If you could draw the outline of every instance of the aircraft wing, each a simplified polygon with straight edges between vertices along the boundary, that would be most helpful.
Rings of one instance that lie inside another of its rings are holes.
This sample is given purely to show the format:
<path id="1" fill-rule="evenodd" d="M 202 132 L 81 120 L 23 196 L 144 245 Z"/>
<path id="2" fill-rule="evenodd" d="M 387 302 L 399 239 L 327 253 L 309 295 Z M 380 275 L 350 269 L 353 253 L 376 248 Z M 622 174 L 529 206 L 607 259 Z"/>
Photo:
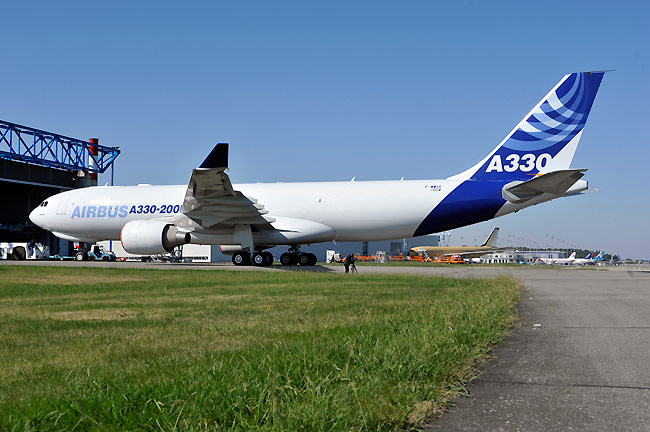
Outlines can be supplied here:
<path id="1" fill-rule="evenodd" d="M 519 203 L 538 196 L 544 193 L 548 193 L 560 196 L 565 194 L 570 188 L 584 176 L 586 169 L 569 169 L 563 170 L 553 171 L 533 178 L 524 182 L 515 181 L 507 184 L 503 187 L 502 192 L 503 198 L 511 202 Z"/>
<path id="2" fill-rule="evenodd" d="M 186 192 L 182 209 L 182 213 L 206 229 L 213 228 L 218 225 L 249 225 L 268 224 L 275 221 L 272 217 L 264 216 L 269 212 L 254 198 L 248 197 L 234 189 L 227 174 L 228 144 L 217 144 L 199 168 L 193 170 Z"/>
<path id="3" fill-rule="evenodd" d="M 465 259 L 477 258 L 487 254 L 499 252 L 503 252 L 505 249 L 498 249 L 494 248 L 496 249 L 478 250 L 464 252 L 448 253 L 443 254 L 443 256 L 458 256 Z"/>

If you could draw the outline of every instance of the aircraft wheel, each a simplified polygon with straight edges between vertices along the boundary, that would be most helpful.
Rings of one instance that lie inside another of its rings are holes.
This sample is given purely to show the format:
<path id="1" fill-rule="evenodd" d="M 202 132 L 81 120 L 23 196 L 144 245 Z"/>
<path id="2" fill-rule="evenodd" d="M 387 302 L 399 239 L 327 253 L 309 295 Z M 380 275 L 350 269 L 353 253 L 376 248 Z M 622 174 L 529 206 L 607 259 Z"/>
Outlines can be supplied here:
<path id="1" fill-rule="evenodd" d="M 75 260 L 78 261 L 85 261 L 86 259 L 86 255 L 85 253 L 80 251 L 75 254 Z"/>
<path id="2" fill-rule="evenodd" d="M 298 263 L 302 266 L 307 266 L 314 265 L 310 263 L 312 261 L 309 253 L 301 253 L 298 257 Z"/>
<path id="3" fill-rule="evenodd" d="M 249 265 L 251 264 L 251 260 L 250 256 L 247 252 L 243 251 L 239 252 L 237 252 L 233 254 L 232 259 L 233 264 L 237 266 L 242 266 Z"/>
<path id="4" fill-rule="evenodd" d="M 280 257 L 280 261 L 281 265 L 295 265 L 297 261 L 295 254 L 287 252 L 284 252 Z"/>
<path id="5" fill-rule="evenodd" d="M 252 255 L 252 264 L 255 266 L 266 266 L 267 258 L 264 252 L 257 252 Z"/>
<path id="6" fill-rule="evenodd" d="M 264 265 L 267 266 L 272 266 L 274 262 L 274 257 L 272 253 L 268 252 L 263 252 L 264 257 L 265 255 L 266 260 Z"/>
<path id="7" fill-rule="evenodd" d="M 21 246 L 16 246 L 18 247 L 13 248 L 12 255 L 13 255 L 13 259 L 17 261 L 21 261 L 26 259 L 26 252 L 25 248 Z"/>
<path id="8" fill-rule="evenodd" d="M 307 265 L 313 266 L 316 265 L 317 261 L 317 259 L 316 255 L 312 253 L 311 253 L 306 254 L 310 257 L 310 264 Z"/>

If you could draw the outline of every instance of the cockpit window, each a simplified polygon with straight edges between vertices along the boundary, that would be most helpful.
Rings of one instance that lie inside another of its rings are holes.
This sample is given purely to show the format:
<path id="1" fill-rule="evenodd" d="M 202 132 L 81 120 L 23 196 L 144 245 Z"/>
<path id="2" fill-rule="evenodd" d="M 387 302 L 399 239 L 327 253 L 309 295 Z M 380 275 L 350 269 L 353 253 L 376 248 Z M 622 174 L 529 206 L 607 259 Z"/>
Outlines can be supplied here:
<path id="1" fill-rule="evenodd" d="M 40 206 L 41 207 L 46 207 L 48 205 L 48 201 L 45 201 L 41 203 Z"/>

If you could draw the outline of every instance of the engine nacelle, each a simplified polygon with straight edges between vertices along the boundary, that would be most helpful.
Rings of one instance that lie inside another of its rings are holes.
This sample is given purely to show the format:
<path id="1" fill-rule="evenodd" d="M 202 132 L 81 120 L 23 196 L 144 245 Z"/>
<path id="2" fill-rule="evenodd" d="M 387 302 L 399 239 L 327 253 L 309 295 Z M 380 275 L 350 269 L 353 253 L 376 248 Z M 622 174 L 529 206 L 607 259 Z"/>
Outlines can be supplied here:
<path id="1" fill-rule="evenodd" d="M 171 252 L 174 247 L 189 243 L 190 239 L 190 233 L 179 231 L 177 227 L 164 221 L 157 221 L 137 220 L 126 223 L 122 229 L 120 237 L 122 245 L 125 251 L 132 254 L 141 255 L 162 254 Z"/>

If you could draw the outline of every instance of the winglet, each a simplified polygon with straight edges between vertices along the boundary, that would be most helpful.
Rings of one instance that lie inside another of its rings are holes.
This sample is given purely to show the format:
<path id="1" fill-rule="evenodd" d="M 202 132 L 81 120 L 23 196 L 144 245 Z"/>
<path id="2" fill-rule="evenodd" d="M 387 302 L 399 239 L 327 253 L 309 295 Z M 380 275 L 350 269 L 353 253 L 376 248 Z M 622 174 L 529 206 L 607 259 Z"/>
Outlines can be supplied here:
<path id="1" fill-rule="evenodd" d="M 209 154 L 198 168 L 228 168 L 228 153 L 229 143 L 218 143 Z"/>

